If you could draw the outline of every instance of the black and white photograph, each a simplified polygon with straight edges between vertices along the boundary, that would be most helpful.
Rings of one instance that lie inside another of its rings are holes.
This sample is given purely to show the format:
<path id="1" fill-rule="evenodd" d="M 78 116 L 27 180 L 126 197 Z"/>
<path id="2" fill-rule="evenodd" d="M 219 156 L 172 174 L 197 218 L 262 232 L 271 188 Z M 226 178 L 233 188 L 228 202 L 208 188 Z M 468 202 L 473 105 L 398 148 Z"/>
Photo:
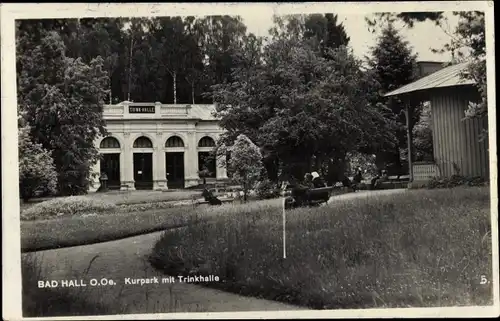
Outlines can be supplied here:
<path id="1" fill-rule="evenodd" d="M 2 149 L 3 319 L 12 320 L 35 318 L 106 319 L 250 318 L 286 318 L 499 316 L 496 116 L 493 1 L 414 2 L 231 3 L 58 3 L 2 3 Z"/>

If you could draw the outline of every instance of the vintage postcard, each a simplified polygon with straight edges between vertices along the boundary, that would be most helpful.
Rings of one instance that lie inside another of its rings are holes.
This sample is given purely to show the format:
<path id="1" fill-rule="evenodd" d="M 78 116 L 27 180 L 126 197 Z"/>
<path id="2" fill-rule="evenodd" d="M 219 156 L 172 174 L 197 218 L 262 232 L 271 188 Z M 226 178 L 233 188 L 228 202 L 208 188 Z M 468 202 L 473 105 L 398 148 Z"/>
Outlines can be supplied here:
<path id="1" fill-rule="evenodd" d="M 499 315 L 498 218 L 495 71 L 493 1 L 393 2 L 251 3 L 13 3 L 1 5 L 3 316 L 4 320 L 38 319 L 137 319 L 441 317 L 493 317 Z"/>

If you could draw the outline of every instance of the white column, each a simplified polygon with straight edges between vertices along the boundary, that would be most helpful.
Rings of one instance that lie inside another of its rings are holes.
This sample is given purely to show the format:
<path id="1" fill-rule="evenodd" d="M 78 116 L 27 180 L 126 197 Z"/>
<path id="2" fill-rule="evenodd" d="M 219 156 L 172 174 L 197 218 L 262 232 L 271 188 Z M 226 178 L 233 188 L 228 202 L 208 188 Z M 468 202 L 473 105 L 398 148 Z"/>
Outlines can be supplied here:
<path id="1" fill-rule="evenodd" d="M 122 179 L 122 185 L 121 190 L 135 190 L 134 176 L 133 169 L 133 153 L 132 146 L 129 133 L 124 133 L 124 146 L 123 151 L 124 157 L 123 155 L 124 163 L 124 174 Z"/>
<path id="2" fill-rule="evenodd" d="M 197 144 L 195 132 L 191 131 L 192 132 L 188 132 L 188 136 L 184 158 L 185 178 L 185 187 L 195 186 L 199 184 L 198 165 L 198 161 Z"/>
<path id="3" fill-rule="evenodd" d="M 217 180 L 222 180 L 227 179 L 227 171 L 225 165 L 224 167 L 219 156 L 217 156 L 216 159 L 216 176 Z"/>
<path id="4" fill-rule="evenodd" d="M 162 147 L 161 149 L 158 145 L 154 147 L 153 158 L 153 190 L 165 190 L 169 188 L 167 188 L 166 173 L 165 154 Z"/>
<path id="5" fill-rule="evenodd" d="M 93 166 L 92 165 L 91 172 L 92 174 L 96 174 L 91 178 L 91 183 L 89 187 L 89 192 L 96 192 L 100 185 L 99 177 L 100 175 L 100 160 L 99 158 Z"/>
<path id="6" fill-rule="evenodd" d="M 120 154 L 119 158 L 120 166 L 120 185 L 123 186 L 124 184 L 125 179 L 126 175 L 126 159 L 124 150 L 124 146 L 121 146 Z M 121 187 L 120 188 L 121 190 Z"/>

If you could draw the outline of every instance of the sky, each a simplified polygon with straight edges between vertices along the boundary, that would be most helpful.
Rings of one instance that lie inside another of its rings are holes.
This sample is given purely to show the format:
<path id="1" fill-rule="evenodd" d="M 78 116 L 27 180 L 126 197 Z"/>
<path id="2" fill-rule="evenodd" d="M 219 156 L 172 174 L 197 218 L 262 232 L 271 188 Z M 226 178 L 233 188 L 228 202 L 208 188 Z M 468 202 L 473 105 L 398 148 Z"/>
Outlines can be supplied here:
<path id="1" fill-rule="evenodd" d="M 418 55 L 418 61 L 441 61 L 443 62 L 451 60 L 451 53 L 441 54 L 432 53 L 431 48 L 440 49 L 451 40 L 447 32 L 452 34 L 459 20 L 451 12 L 444 15 L 448 18 L 448 23 L 442 28 L 429 21 L 418 23 L 411 29 L 401 27 L 400 31 L 403 36 L 410 44 Z M 377 35 L 370 32 L 365 21 L 365 15 L 342 14 L 338 14 L 338 22 L 342 22 L 350 39 L 350 45 L 358 58 L 362 58 L 369 53 L 370 47 L 376 44 Z M 260 36 L 267 36 L 269 28 L 272 26 L 272 18 L 273 12 L 254 11 L 248 14 L 239 14 L 243 19 L 248 31 Z"/>

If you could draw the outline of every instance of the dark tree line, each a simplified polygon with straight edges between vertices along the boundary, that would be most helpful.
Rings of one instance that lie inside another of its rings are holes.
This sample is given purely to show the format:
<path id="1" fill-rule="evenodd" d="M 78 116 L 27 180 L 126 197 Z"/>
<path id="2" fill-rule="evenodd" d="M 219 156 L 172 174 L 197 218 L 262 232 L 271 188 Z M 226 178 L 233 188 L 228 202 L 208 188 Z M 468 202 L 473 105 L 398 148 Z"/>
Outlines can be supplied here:
<path id="1" fill-rule="evenodd" d="M 27 159 L 44 159 L 38 164 L 23 162 L 21 184 L 39 184 L 22 190 L 29 194 L 36 190 L 58 190 L 60 194 L 72 195 L 86 193 L 91 177 L 91 166 L 100 158 L 93 144 L 97 136 L 106 134 L 102 113 L 103 104 L 127 100 L 144 102 L 181 103 L 217 103 L 222 127 L 227 131 L 220 143 L 232 144 L 240 134 L 245 135 L 260 148 L 267 175 L 274 182 L 284 175 L 300 178 L 305 171 L 316 170 L 328 177 L 329 183 L 341 179 L 345 172 L 348 158 L 353 153 L 376 154 L 379 167 L 394 165 L 404 171 L 402 152 L 406 147 L 406 126 L 401 101 L 382 97 L 385 92 L 411 82 L 416 58 L 405 41 L 391 25 L 397 19 L 408 23 L 429 19 L 440 22 L 441 14 L 412 13 L 399 15 L 381 14 L 385 21 L 377 42 L 366 62 L 355 57 L 348 46 L 351 37 L 334 14 L 299 15 L 276 17 L 267 39 L 248 33 L 241 18 L 232 16 L 182 17 L 22 20 L 17 22 L 17 53 L 18 97 L 22 132 L 20 154 Z M 479 80 L 480 88 L 485 88 L 484 68 L 480 58 L 484 55 L 484 34 L 480 33 L 484 17 L 477 13 L 464 13 L 456 35 L 470 46 L 476 61 L 470 74 Z M 412 123 L 417 125 L 416 130 L 426 133 L 421 140 L 421 147 L 429 151 L 427 130 L 418 113 Z M 48 166 L 58 174 L 35 178 L 41 170 L 33 166 Z M 470 107 L 476 116 L 484 114 L 486 100 L 481 104 Z"/>
<path id="2" fill-rule="evenodd" d="M 36 47 L 47 32 L 54 31 L 59 34 L 66 48 L 65 55 L 70 58 L 81 58 L 86 65 L 99 56 L 104 60 L 103 68 L 107 73 L 110 80 L 106 87 L 109 91 L 106 103 L 128 100 L 137 101 L 160 101 L 164 103 L 211 103 L 212 101 L 204 95 L 212 85 L 226 81 L 235 65 L 233 57 L 235 49 L 241 47 L 243 40 L 247 36 L 246 27 L 239 17 L 225 16 L 213 16 L 200 18 L 191 17 L 121 18 L 22 20 L 18 22 L 17 37 L 25 39 L 18 49 L 23 53 Z M 18 65 L 18 69 L 22 69 L 22 65 Z"/>

